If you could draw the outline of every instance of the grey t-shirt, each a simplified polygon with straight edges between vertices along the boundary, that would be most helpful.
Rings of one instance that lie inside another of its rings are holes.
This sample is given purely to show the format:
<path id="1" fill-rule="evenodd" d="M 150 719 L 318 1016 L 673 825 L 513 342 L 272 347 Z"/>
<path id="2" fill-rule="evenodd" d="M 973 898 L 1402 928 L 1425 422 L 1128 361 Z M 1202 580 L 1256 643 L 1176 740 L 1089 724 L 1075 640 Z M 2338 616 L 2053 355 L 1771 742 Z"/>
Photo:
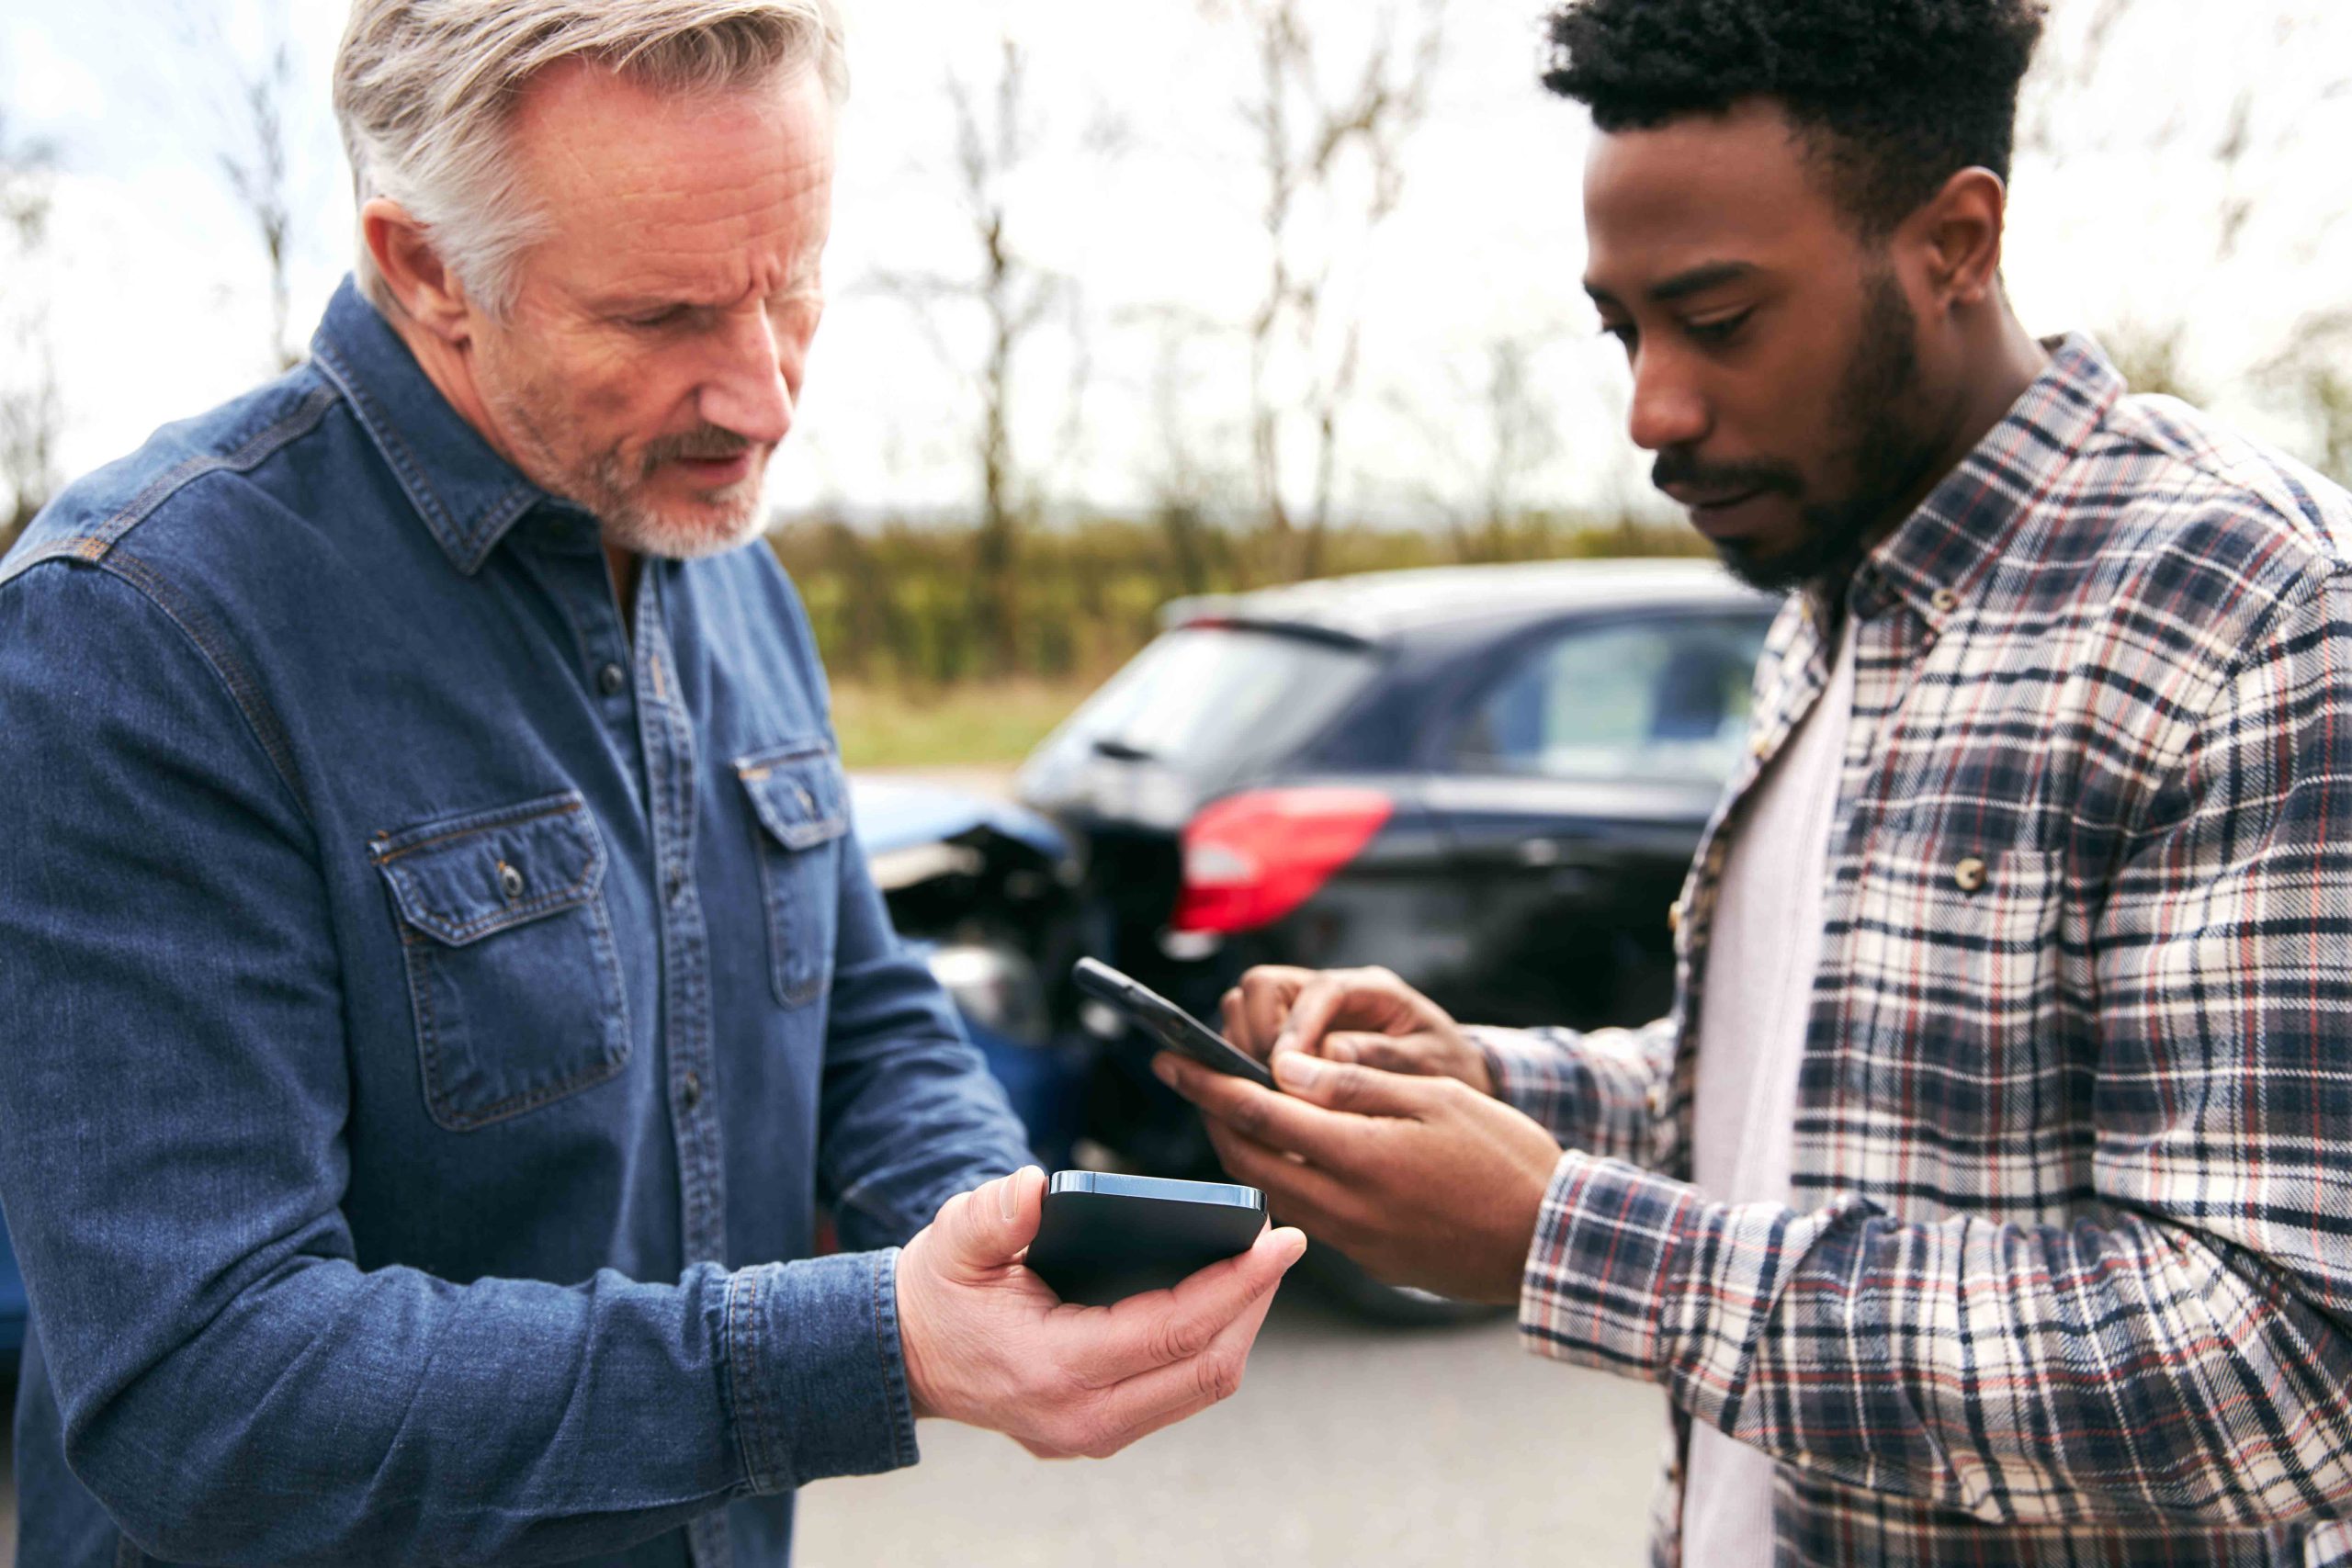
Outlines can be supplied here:
<path id="1" fill-rule="evenodd" d="M 1734 1202 L 1788 1202 L 1798 1078 L 1822 942 L 1822 900 L 1828 844 L 1852 710 L 1855 637 L 1843 637 L 1827 688 L 1757 788 L 1728 855 L 1718 891 L 1701 1015 L 1695 1079 L 1693 1177 L 1699 1190 L 1713 1200 Z M 1773 1555 L 1773 1459 L 1704 1425 L 1696 1425 L 1689 1444 L 1683 1518 L 1684 1562 L 1710 1568 L 1770 1565 Z"/>

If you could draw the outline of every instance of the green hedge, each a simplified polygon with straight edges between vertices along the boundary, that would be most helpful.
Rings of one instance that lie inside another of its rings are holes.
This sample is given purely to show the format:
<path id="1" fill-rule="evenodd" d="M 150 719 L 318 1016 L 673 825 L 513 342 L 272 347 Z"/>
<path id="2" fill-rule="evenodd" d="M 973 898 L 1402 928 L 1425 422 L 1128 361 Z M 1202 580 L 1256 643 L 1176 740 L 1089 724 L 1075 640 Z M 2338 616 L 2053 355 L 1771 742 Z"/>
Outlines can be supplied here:
<path id="1" fill-rule="evenodd" d="M 1155 520 L 1103 519 L 1030 532 L 1021 540 L 1015 582 L 1017 615 L 1012 668 L 999 668 L 984 648 L 976 604 L 973 530 L 894 524 L 863 528 L 824 519 L 793 522 L 771 535 L 771 545 L 805 600 L 828 669 L 839 678 L 914 688 L 950 686 L 978 678 L 1020 675 L 1052 680 L 1105 675 L 1150 638 L 1160 605 L 1182 594 L 1247 590 L 1292 580 L 1299 541 L 1244 536 L 1180 514 Z M 1536 517 L 1508 527 L 1438 533 L 1361 527 L 1332 531 L 1321 543 L 1319 576 L 1461 563 L 1616 556 L 1704 554 L 1704 542 L 1685 526 Z"/>

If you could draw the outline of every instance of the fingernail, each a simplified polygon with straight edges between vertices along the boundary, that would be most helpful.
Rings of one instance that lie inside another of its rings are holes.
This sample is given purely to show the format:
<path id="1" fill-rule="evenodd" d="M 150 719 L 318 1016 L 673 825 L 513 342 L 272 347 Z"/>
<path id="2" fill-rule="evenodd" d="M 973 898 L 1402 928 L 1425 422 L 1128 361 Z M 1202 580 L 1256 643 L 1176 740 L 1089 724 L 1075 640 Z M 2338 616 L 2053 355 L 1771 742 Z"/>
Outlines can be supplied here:
<path id="1" fill-rule="evenodd" d="M 1323 1077 L 1327 1067 L 1320 1060 L 1299 1052 L 1289 1052 L 1274 1057 L 1274 1071 L 1278 1079 L 1302 1087 L 1311 1087 Z"/>
<path id="2" fill-rule="evenodd" d="M 1163 1083 L 1173 1087 L 1177 1081 L 1177 1073 L 1174 1064 L 1162 1055 L 1154 1058 L 1151 1064 L 1151 1071 Z"/>
<path id="3" fill-rule="evenodd" d="M 1283 1232 L 1283 1259 L 1285 1267 L 1296 1262 L 1304 1255 L 1308 1244 L 1305 1234 L 1298 1230 L 1285 1228 Z"/>
<path id="4" fill-rule="evenodd" d="M 1017 1189 L 1026 1169 L 1035 1168 L 1023 1168 L 1023 1171 L 1000 1180 L 998 1204 L 1001 1219 L 1009 1222 L 1013 1219 L 1016 1212 L 1016 1196 Z"/>

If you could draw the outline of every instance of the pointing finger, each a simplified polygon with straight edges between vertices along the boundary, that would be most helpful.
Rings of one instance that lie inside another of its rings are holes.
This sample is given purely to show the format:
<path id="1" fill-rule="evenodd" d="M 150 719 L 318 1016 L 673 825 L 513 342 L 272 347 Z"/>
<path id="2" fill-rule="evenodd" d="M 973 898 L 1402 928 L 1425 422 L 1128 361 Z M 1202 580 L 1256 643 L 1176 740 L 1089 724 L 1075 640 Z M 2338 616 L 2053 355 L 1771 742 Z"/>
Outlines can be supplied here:
<path id="1" fill-rule="evenodd" d="M 1262 965 L 1245 973 L 1240 987 L 1242 1017 L 1238 1022 L 1248 1040 L 1243 1047 L 1262 1059 L 1270 1055 L 1297 993 L 1314 978 L 1314 972 L 1295 966 Z"/>
<path id="2" fill-rule="evenodd" d="M 1402 1074 L 1370 1066 L 1323 1059 L 1292 1052 L 1274 1059 L 1273 1069 L 1280 1088 L 1295 1100 L 1362 1116 L 1419 1117 L 1433 1110 L 1452 1081 L 1421 1075 Z"/>
<path id="3" fill-rule="evenodd" d="M 1275 1150 L 1296 1154 L 1331 1169 L 1360 1168 L 1378 1158 L 1380 1130 L 1394 1112 L 1374 1117 L 1327 1108 L 1302 1095 L 1272 1091 L 1242 1079 L 1215 1073 L 1163 1053 L 1154 1063 L 1154 1071 L 1209 1117 Z M 1277 1076 L 1303 1066 L 1334 1071 L 1384 1078 L 1426 1089 L 1432 1080 L 1402 1078 L 1352 1066 L 1341 1067 L 1296 1052 L 1275 1058 Z"/>

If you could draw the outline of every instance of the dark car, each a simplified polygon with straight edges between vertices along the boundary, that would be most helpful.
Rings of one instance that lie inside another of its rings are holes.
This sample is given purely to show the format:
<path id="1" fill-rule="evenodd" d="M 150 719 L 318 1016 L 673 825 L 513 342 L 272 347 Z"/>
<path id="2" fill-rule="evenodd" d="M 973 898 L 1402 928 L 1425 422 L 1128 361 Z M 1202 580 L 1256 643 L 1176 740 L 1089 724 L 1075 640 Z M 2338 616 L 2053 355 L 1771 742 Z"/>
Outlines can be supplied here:
<path id="1" fill-rule="evenodd" d="M 1340 579 L 1170 606 L 1165 631 L 1039 747 L 1020 775 L 1021 798 L 1069 831 L 1086 862 L 1080 897 L 1092 952 L 1212 1021 L 1219 994 L 1250 964 L 1386 965 L 1464 1019 L 1586 1026 L 1646 1021 L 1669 1004 L 1673 962 L 1668 919 L 1702 829 L 1743 746 L 1753 667 L 1777 604 L 1704 561 L 1611 561 L 1447 569 Z M 1206 1158 L 1197 1125 L 1140 1070 L 1140 1051 L 1110 1051 L 1088 1122 L 1124 1129 L 1132 1164 L 1173 1172 Z M 1114 1018 L 1088 1014 L 1106 1035 L 1120 1032 Z"/>
<path id="2" fill-rule="evenodd" d="M 1071 1011 L 1052 982 L 1083 954 L 1075 862 L 1066 839 L 1051 823 L 1012 803 L 921 782 L 853 775 L 853 814 L 858 837 L 901 940 L 921 954 L 956 1003 L 967 1030 L 1026 1128 L 1033 1149 L 1050 1170 L 1069 1164 L 1081 1127 L 1085 1087 L 1101 1046 L 1074 1028 Z"/>

